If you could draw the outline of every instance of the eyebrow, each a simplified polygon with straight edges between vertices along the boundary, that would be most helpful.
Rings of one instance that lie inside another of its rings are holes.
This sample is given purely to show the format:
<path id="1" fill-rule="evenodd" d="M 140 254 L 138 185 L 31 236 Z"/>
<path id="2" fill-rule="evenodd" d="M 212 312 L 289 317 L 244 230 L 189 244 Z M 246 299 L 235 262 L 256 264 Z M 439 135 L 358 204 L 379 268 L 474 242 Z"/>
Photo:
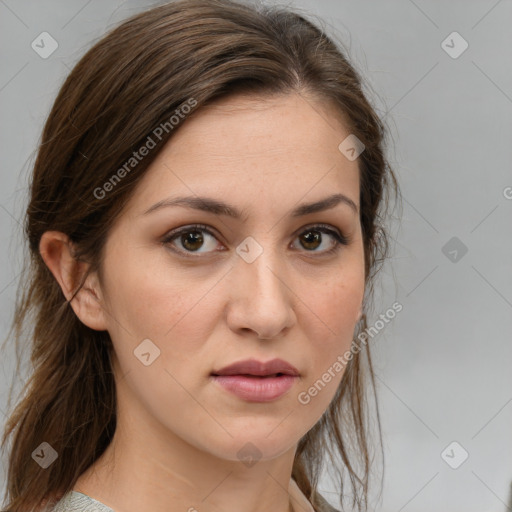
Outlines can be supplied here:
<path id="1" fill-rule="evenodd" d="M 167 198 L 156 203 L 146 210 L 143 214 L 143 216 L 165 207 L 181 206 L 211 213 L 217 215 L 225 215 L 236 219 L 240 219 L 244 216 L 239 209 L 220 200 L 207 197 L 193 196 L 182 196 L 184 197 Z M 358 207 L 353 200 L 343 194 L 338 193 L 315 202 L 305 203 L 292 210 L 290 214 L 293 217 L 298 217 L 331 209 L 340 204 L 344 204 L 350 207 L 356 213 L 358 213 Z"/>

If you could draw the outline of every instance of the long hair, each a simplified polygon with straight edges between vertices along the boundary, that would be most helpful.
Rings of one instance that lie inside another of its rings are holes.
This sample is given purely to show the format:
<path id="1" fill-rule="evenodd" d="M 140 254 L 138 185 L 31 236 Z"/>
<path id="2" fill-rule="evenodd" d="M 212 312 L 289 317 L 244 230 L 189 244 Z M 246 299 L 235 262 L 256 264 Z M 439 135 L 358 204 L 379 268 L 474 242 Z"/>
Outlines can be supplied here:
<path id="1" fill-rule="evenodd" d="M 295 93 L 330 103 L 348 128 L 366 147 L 358 159 L 360 179 L 360 211 L 365 259 L 365 295 L 363 315 L 356 329 L 365 331 L 375 276 L 387 257 L 389 236 L 385 228 L 385 213 L 390 191 L 399 192 L 397 181 L 384 154 L 386 129 L 363 92 L 361 77 L 330 37 L 302 14 L 280 6 L 253 6 L 232 0 L 180 0 L 153 8 L 129 18 L 96 43 L 78 62 L 61 87 L 44 127 L 30 182 L 30 195 L 23 226 L 29 253 L 19 285 L 13 322 L 8 337 L 30 347 L 31 373 L 6 424 L 2 441 L 2 450 L 9 440 L 7 492 L 4 510 L 13 512 L 37 510 L 71 490 L 78 477 L 102 454 L 111 441 L 116 428 L 116 393 L 111 363 L 112 343 L 108 332 L 91 330 L 79 320 L 39 253 L 39 242 L 44 231 L 55 230 L 67 234 L 76 249 L 76 259 L 89 262 L 91 271 L 101 272 L 102 257 L 109 231 L 159 151 L 186 120 L 172 130 L 168 121 L 192 103 L 194 112 L 219 99 L 240 92 L 271 95 Z M 369 434 L 367 389 L 376 391 L 369 347 L 365 345 L 348 363 L 336 394 L 322 418 L 299 442 L 291 474 L 304 494 L 315 504 L 319 477 L 326 457 L 335 465 L 339 462 L 340 494 L 351 495 L 360 510 L 366 510 L 372 455 Z M 168 126 L 152 139 L 156 147 L 105 194 L 100 190 L 159 126 Z M 58 459 L 44 470 L 31 456 L 44 441 L 57 451 Z M 377 406 L 378 433 L 382 450 L 382 437 Z"/>

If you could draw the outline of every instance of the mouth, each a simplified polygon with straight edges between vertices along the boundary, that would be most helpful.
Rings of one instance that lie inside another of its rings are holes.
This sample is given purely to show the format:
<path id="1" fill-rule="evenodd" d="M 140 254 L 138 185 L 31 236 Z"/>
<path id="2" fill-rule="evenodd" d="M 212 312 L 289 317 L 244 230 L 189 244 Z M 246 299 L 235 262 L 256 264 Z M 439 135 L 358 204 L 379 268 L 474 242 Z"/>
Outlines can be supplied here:
<path id="1" fill-rule="evenodd" d="M 290 363 L 281 359 L 274 359 L 266 362 L 262 362 L 255 359 L 249 359 L 233 363 L 219 370 L 214 370 L 211 374 L 212 380 L 224 390 L 229 392 L 248 402 L 268 402 L 276 400 L 286 394 L 298 380 L 300 375 L 298 370 Z"/>

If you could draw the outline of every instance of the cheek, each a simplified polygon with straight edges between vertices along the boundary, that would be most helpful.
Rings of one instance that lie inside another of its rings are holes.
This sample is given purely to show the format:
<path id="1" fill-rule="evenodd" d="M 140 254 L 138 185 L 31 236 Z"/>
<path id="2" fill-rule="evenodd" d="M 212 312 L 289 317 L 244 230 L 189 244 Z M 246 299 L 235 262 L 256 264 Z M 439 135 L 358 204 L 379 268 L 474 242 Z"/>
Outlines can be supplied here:
<path id="1" fill-rule="evenodd" d="M 364 278 L 355 273 L 350 277 L 340 278 L 336 281 L 332 280 L 324 282 L 322 286 L 309 293 L 305 302 L 310 310 L 304 310 L 304 323 L 303 328 L 311 345 L 310 371 L 301 387 L 302 394 L 299 398 L 299 403 L 305 406 L 310 417 L 314 418 L 321 415 L 333 398 L 342 378 L 346 368 L 346 363 L 344 355 L 351 349 L 355 328 L 359 319 L 359 313 L 364 293 Z"/>
<path id="2" fill-rule="evenodd" d="M 349 343 L 355 326 L 359 319 L 359 314 L 364 294 L 364 278 L 362 274 L 355 273 L 348 276 L 344 276 L 326 281 L 322 285 L 308 291 L 306 303 L 311 310 L 310 314 L 318 319 L 313 325 L 318 325 L 316 336 L 311 336 L 311 340 L 324 340 L 324 343 L 330 341 L 334 343 Z"/>
<path id="3" fill-rule="evenodd" d="M 190 370 L 199 366 L 197 362 L 203 359 L 202 349 L 210 331 L 208 319 L 212 317 L 212 312 L 207 311 L 202 300 L 213 286 L 194 281 L 173 269 L 162 273 L 162 268 L 154 262 L 147 261 L 144 267 L 127 262 L 123 267 L 112 268 L 109 281 L 109 308 L 113 309 L 109 328 L 120 367 L 120 375 L 127 377 L 124 383 L 129 387 L 128 397 L 136 395 L 141 403 L 151 410 L 151 414 L 163 422 L 170 421 L 162 404 L 166 404 L 173 410 L 188 410 L 190 415 L 200 417 L 205 411 L 194 407 L 195 403 L 183 386 L 192 390 L 203 375 L 199 372 L 194 375 Z M 146 361 L 148 365 L 144 363 L 143 354 L 148 354 Z M 126 398 L 133 405 L 133 398 Z"/>
<path id="4" fill-rule="evenodd" d="M 149 336 L 150 332 L 154 336 L 160 338 L 174 326 L 186 313 L 191 307 L 194 287 L 190 284 L 186 286 L 186 281 L 177 270 L 164 265 L 160 258 L 146 259 L 143 263 L 137 259 L 114 260 L 118 263 L 110 265 L 107 284 L 109 292 L 109 310 L 114 318 L 126 326 L 127 330 L 137 336 Z"/>
<path id="5" fill-rule="evenodd" d="M 209 278 L 177 269 L 157 258 L 153 260 L 146 258 L 145 265 L 128 260 L 116 266 L 112 265 L 107 285 L 109 290 L 109 308 L 111 312 L 110 331 L 123 371 L 132 370 L 141 371 L 140 363 L 134 356 L 134 352 L 143 340 L 149 339 L 160 351 L 157 359 L 147 368 L 168 368 L 179 380 L 189 367 L 198 366 L 198 361 L 204 360 L 207 340 L 213 331 L 218 320 L 218 289 L 215 285 L 219 278 Z"/>
<path id="6" fill-rule="evenodd" d="M 329 292 L 325 294 L 322 306 L 333 322 L 341 327 L 351 323 L 357 322 L 359 311 L 362 303 L 364 290 L 364 284 L 362 280 L 352 279 L 354 280 L 341 282 L 336 286 L 332 286 Z"/>

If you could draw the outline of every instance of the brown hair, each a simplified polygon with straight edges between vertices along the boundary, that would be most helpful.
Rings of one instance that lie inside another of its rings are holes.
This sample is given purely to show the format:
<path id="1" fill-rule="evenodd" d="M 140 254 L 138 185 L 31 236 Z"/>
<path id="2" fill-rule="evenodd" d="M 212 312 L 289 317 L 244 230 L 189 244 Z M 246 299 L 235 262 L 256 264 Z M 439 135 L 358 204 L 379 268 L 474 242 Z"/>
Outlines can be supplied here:
<path id="1" fill-rule="evenodd" d="M 249 5 L 229 0 L 181 0 L 156 7 L 129 18 L 98 42 L 82 57 L 62 85 L 45 125 L 31 179 L 30 198 L 24 225 L 30 253 L 18 291 L 15 313 L 9 337 L 14 329 L 16 342 L 30 339 L 33 370 L 6 425 L 1 448 L 11 438 L 5 511 L 34 511 L 70 490 L 79 476 L 105 451 L 116 429 L 116 396 L 110 356 L 112 345 L 108 332 L 91 330 L 79 320 L 38 251 L 42 233 L 51 229 L 67 234 L 76 248 L 75 258 L 91 263 L 90 270 L 101 272 L 102 253 L 110 229 L 163 145 L 172 137 L 173 129 L 165 132 L 148 155 L 100 200 L 94 192 L 142 146 L 154 129 L 164 123 L 193 97 L 196 109 L 237 92 L 272 95 L 294 92 L 335 104 L 340 117 L 366 147 L 358 159 L 360 174 L 360 216 L 365 254 L 366 296 L 359 332 L 365 331 L 367 307 L 375 276 L 388 254 L 388 237 L 383 227 L 390 191 L 399 193 L 397 181 L 384 155 L 386 129 L 362 91 L 362 79 L 329 36 L 302 15 L 287 8 Z M 371 458 L 367 421 L 366 381 L 376 393 L 369 347 L 365 345 L 349 362 L 336 395 L 320 421 L 299 441 L 292 474 L 303 493 L 315 504 L 318 481 L 326 452 L 335 467 L 338 454 L 344 467 L 338 468 L 341 496 L 348 473 L 354 504 L 366 511 Z M 31 459 L 32 451 L 46 441 L 58 452 L 58 459 L 45 470 Z M 362 353 L 366 353 L 368 380 L 363 367 Z M 382 443 L 378 407 L 377 420 L 381 449 Z M 34 332 L 23 333 L 27 321 Z"/>

